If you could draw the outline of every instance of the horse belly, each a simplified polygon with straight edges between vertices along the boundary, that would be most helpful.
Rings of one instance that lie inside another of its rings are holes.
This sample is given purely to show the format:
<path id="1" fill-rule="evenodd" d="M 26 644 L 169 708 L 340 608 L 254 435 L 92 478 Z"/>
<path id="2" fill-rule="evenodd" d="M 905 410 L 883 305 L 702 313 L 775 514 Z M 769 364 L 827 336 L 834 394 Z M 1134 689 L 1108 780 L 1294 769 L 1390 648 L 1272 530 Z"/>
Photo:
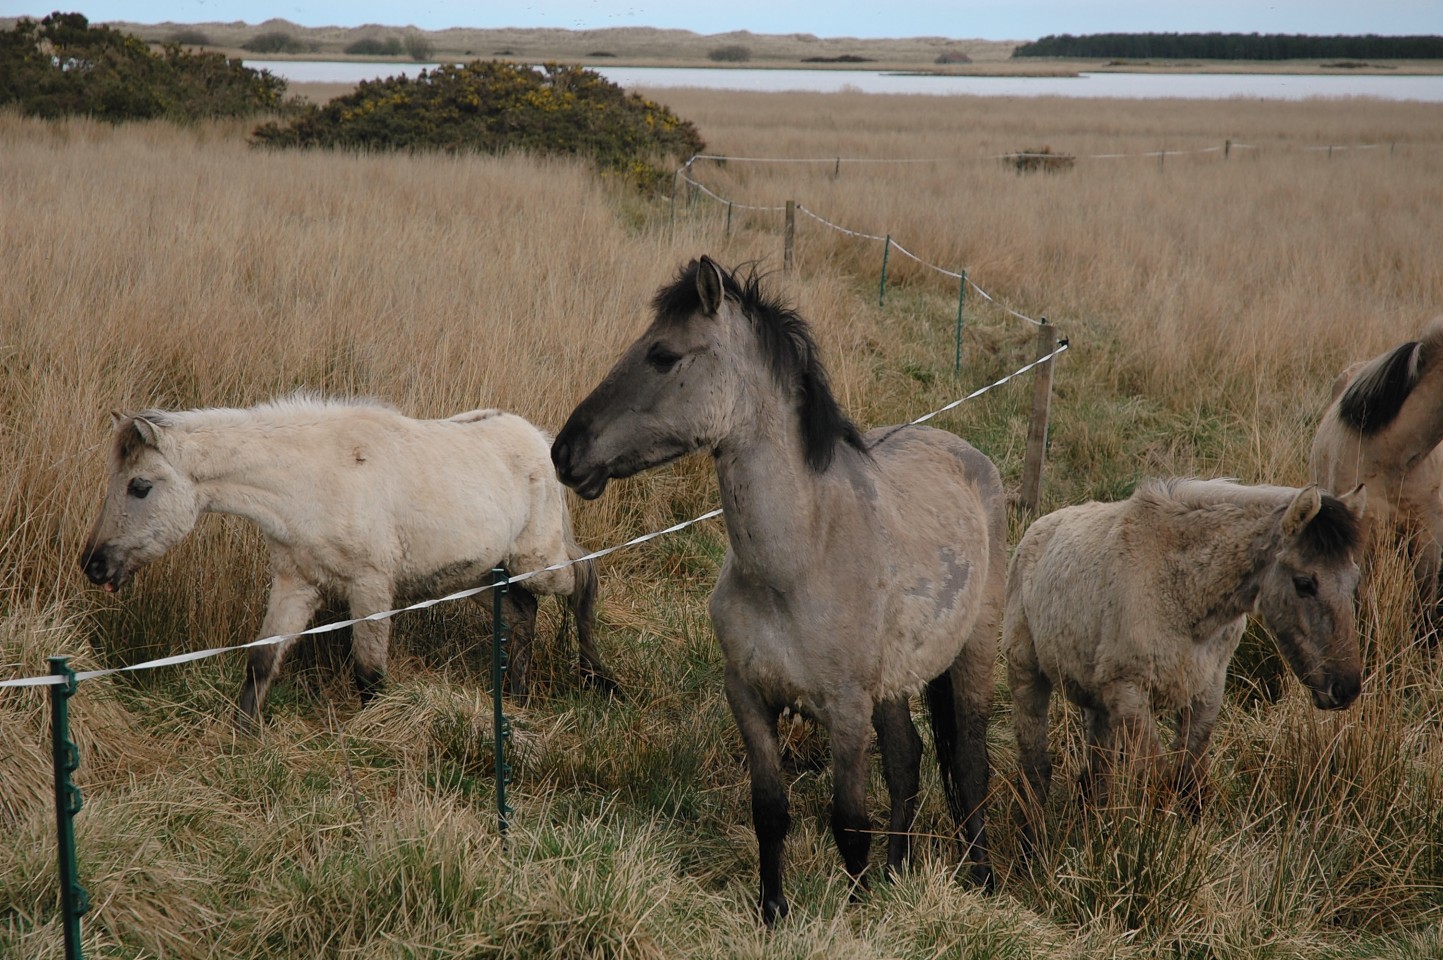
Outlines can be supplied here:
<path id="1" fill-rule="evenodd" d="M 733 669 L 773 707 L 791 707 L 826 722 L 831 701 L 837 694 L 854 692 L 859 686 L 870 694 L 875 694 L 880 673 L 875 656 L 858 656 L 865 648 L 848 640 L 858 634 L 855 624 L 845 623 L 833 612 L 813 610 L 805 604 L 785 604 L 767 588 L 749 588 L 730 582 L 724 570 L 710 601 L 711 620 L 727 666 Z"/>

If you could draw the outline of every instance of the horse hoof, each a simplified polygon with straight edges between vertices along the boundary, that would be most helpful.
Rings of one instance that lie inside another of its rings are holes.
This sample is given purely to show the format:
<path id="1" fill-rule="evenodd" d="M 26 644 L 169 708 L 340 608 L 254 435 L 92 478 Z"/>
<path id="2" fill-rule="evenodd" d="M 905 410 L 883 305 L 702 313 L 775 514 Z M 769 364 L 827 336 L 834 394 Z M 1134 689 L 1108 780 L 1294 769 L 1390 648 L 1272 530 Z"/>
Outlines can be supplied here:
<path id="1" fill-rule="evenodd" d="M 584 671 L 581 676 L 582 686 L 611 699 L 620 700 L 625 700 L 624 693 L 615 679 L 606 674 L 594 671 Z"/>
<path id="2" fill-rule="evenodd" d="M 242 709 L 238 709 L 235 714 L 233 724 L 236 733 L 241 736 L 251 737 L 258 735 L 261 731 L 261 721 L 259 716 Z"/>
<path id="3" fill-rule="evenodd" d="M 768 927 L 773 927 L 778 919 L 783 919 L 789 914 L 789 905 L 784 897 L 778 897 L 761 901 L 759 907 L 764 924 Z"/>

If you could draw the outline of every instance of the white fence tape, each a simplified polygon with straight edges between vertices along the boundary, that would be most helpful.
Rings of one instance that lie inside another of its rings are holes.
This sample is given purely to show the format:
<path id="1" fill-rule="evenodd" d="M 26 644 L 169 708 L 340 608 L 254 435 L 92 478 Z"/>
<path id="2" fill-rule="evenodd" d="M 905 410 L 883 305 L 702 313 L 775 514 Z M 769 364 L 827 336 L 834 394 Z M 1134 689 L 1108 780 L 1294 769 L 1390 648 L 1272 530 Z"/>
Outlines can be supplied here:
<path id="1" fill-rule="evenodd" d="M 475 596 L 502 584 L 486 584 L 394 609 L 376 612 L 366 616 L 324 624 L 294 633 L 270 636 L 238 645 L 212 648 L 173 655 L 122 667 L 75 672 L 76 682 L 122 673 L 146 670 L 191 662 L 241 650 L 277 644 L 303 636 L 333 632 L 361 622 L 389 619 L 401 614 Z M 696 524 L 723 515 L 722 509 L 717 508 L 690 519 L 587 554 L 581 557 L 509 577 L 503 584 L 519 583 L 537 576 L 581 562 L 598 559 L 627 548 L 679 531 Z M 1034 361 L 998 380 L 911 422 L 919 424 L 1006 383 L 1065 351 L 1069 347 L 1065 341 L 1053 353 Z M 68 679 L 54 674 L 0 681 L 0 689 L 46 686 L 66 683 Z"/>

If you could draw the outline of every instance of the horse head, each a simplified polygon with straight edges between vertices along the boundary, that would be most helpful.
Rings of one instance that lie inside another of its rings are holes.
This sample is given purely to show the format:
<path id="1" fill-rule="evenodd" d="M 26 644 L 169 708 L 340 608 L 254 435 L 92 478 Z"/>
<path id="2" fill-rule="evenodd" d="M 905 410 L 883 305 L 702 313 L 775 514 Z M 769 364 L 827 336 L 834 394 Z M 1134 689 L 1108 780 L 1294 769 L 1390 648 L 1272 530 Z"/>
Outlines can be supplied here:
<path id="1" fill-rule="evenodd" d="M 589 500 L 601 495 L 609 479 L 627 477 L 700 450 L 717 451 L 728 436 L 745 424 L 774 423 L 777 417 L 794 417 L 807 467 L 816 472 L 826 471 L 838 442 L 863 449 L 861 435 L 834 400 L 811 333 L 796 311 L 781 298 L 764 292 L 755 269 L 745 276 L 726 271 L 704 255 L 682 267 L 673 283 L 660 289 L 651 303 L 656 316 L 641 337 L 627 348 L 607 376 L 575 409 L 553 443 L 552 459 L 561 480 Z"/>
<path id="2" fill-rule="evenodd" d="M 101 511 L 80 556 L 80 565 L 91 582 L 113 592 L 123 587 L 138 569 L 162 556 L 192 530 L 201 511 L 194 480 L 175 465 L 175 442 L 169 431 L 173 421 L 163 412 L 151 411 L 131 416 L 112 413 L 114 436 L 110 475 Z"/>
<path id="3" fill-rule="evenodd" d="M 1282 512 L 1278 526 L 1279 546 L 1261 575 L 1256 611 L 1271 629 L 1280 650 L 1295 675 L 1308 689 L 1317 708 L 1340 709 L 1348 706 L 1361 691 L 1361 659 L 1355 625 L 1354 597 L 1360 573 L 1356 559 L 1361 543 L 1362 517 L 1366 501 L 1366 489 L 1360 486 L 1341 499 L 1321 492 L 1314 484 L 1301 489 Z"/>

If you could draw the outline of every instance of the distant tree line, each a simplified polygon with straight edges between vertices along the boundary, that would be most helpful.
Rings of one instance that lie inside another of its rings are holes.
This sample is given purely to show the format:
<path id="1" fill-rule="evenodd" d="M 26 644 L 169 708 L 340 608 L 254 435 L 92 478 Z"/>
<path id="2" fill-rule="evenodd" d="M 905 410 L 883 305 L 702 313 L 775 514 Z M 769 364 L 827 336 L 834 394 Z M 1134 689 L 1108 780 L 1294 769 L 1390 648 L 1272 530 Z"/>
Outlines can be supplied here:
<path id="1" fill-rule="evenodd" d="M 52 118 L 79 113 L 114 122 L 155 118 L 188 121 L 217 117 L 236 117 L 284 110 L 285 81 L 265 71 L 246 68 L 240 59 L 229 59 L 218 53 L 187 50 L 172 42 L 156 51 L 139 38 L 102 26 L 91 26 L 82 14 L 55 12 L 39 21 L 21 17 L 11 31 L 0 33 L 0 106 L 13 104 L 26 115 Z"/>
<path id="2" fill-rule="evenodd" d="M 1203 33 L 1109 33 L 1075 36 L 1068 34 L 1047 36 L 1015 48 L 1012 57 L 1142 58 L 1244 60 L 1328 59 L 1443 59 L 1443 36 L 1433 35 L 1409 36 L 1318 36 L 1279 34 Z"/>

